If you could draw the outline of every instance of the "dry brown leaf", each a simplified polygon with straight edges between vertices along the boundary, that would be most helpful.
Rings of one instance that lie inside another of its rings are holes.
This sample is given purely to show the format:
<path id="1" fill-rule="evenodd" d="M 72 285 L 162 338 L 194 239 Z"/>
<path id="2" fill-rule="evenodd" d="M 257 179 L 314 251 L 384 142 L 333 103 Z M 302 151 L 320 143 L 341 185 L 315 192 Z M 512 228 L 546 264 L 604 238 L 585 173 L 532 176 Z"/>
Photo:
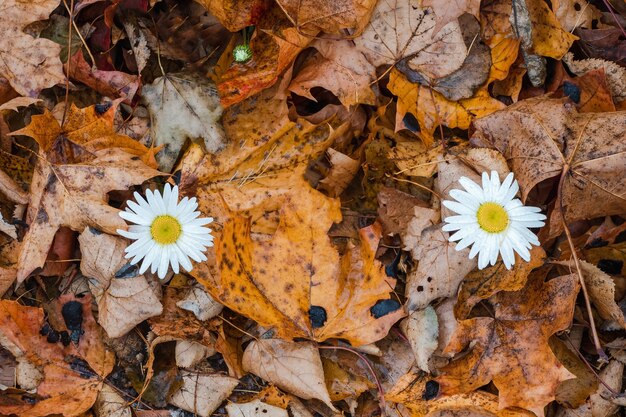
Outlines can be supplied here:
<path id="1" fill-rule="evenodd" d="M 238 380 L 233 378 L 217 374 L 202 374 L 186 371 L 182 371 L 183 386 L 176 392 L 169 401 L 173 405 L 182 409 L 198 415 L 202 417 L 209 417 L 231 393 L 238 384 Z"/>
<path id="2" fill-rule="evenodd" d="M 30 24 L 42 20 L 46 20 L 59 4 L 59 0 L 7 0 L 3 2 L 0 18 L 0 27 L 5 36 L 0 37 L 0 56 L 2 57 L 0 67 L 0 76 L 6 77 L 12 86 L 20 95 L 34 97 L 43 89 L 65 81 L 62 64 L 59 55 L 61 51 L 61 46 L 50 40 L 41 38 L 36 39 L 22 31 Z"/>
<path id="3" fill-rule="evenodd" d="M 320 31 L 328 33 L 339 34 L 343 34 L 345 30 L 349 30 L 352 36 L 358 36 L 369 22 L 372 11 L 377 2 L 376 0 L 338 0 L 330 2 L 324 0 L 303 2 L 299 0 L 277 0 L 278 3 L 294 25 L 297 28 L 301 31 L 314 34 Z"/>
<path id="4" fill-rule="evenodd" d="M 411 417 L 441 416 L 452 417 L 532 417 L 532 413 L 519 409 L 500 409 L 497 395 L 483 391 L 475 391 L 468 393 L 434 398 L 437 394 L 427 384 L 427 380 L 413 372 L 409 372 L 403 376 L 387 394 L 385 398 L 389 401 L 401 404 L 407 407 L 411 413 Z"/>
<path id="5" fill-rule="evenodd" d="M 442 224 L 427 227 L 422 233 L 420 241 L 414 252 L 419 263 L 416 269 L 408 275 L 405 295 L 408 300 L 407 307 L 410 312 L 425 307 L 432 301 L 441 297 L 445 298 L 456 294 L 459 285 L 465 276 L 476 267 L 477 259 L 469 259 L 469 248 L 458 252 L 455 248 L 456 244 L 448 241 L 448 234 L 441 230 Z"/>
<path id="6" fill-rule="evenodd" d="M 237 215 L 225 224 L 221 237 L 216 243 L 218 264 L 221 270 L 220 279 L 214 286 L 207 277 L 197 276 L 213 296 L 228 307 L 268 327 L 274 328 L 278 336 L 286 338 L 304 337 L 320 341 L 332 338 L 343 338 L 355 346 L 371 343 L 384 337 L 392 325 L 404 315 L 403 309 L 390 293 L 395 286 L 395 279 L 387 277 L 383 265 L 374 258 L 381 235 L 381 226 L 377 224 L 361 229 L 359 246 L 350 243 L 341 257 L 326 234 L 332 223 L 340 220 L 338 200 L 329 199 L 314 191 L 301 190 L 298 196 L 284 199 L 280 212 L 280 225 L 270 240 L 254 241 L 250 237 L 250 220 Z"/>
<path id="7" fill-rule="evenodd" d="M 114 360 L 113 354 L 105 349 L 90 308 L 91 297 L 71 300 L 81 302 L 83 316 L 82 329 L 84 333 L 80 337 L 78 344 L 72 343 L 65 347 L 60 343 L 49 343 L 40 332 L 45 323 L 43 309 L 23 306 L 14 301 L 0 299 L 0 337 L 3 346 L 21 363 L 28 363 L 44 376 L 34 387 L 36 393 L 30 394 L 19 391 L 13 394 L 3 393 L 4 401 L 0 401 L 0 414 L 7 415 L 16 414 L 23 417 L 38 417 L 55 413 L 71 416 L 78 415 L 92 407 L 103 384 L 103 380 L 113 368 Z M 72 299 L 71 295 L 65 299 Z"/>
<path id="8" fill-rule="evenodd" d="M 494 317 L 479 317 L 461 321 L 450 343 L 443 353 L 459 353 L 472 343 L 466 355 L 452 362 L 441 370 L 442 374 L 438 379 L 441 394 L 446 395 L 470 392 L 492 380 L 499 391 L 499 408 L 520 407 L 532 411 L 539 416 L 543 416 L 545 405 L 555 399 L 556 389 L 561 382 L 575 377 L 560 364 L 548 345 L 548 339 L 553 333 L 570 327 L 575 302 L 579 287 L 577 276 L 573 274 L 543 282 L 549 269 L 543 268 L 531 274 L 525 287 L 518 292 L 500 292 L 488 300 L 494 306 Z"/>
<path id="9" fill-rule="evenodd" d="M 327 176 L 319 182 L 319 188 L 328 192 L 331 197 L 338 197 L 346 189 L 357 173 L 361 165 L 359 161 L 351 158 L 348 156 L 331 148 L 328 148 L 327 152 L 331 166 L 330 170 Z"/>
<path id="10" fill-rule="evenodd" d="M 532 52 L 538 55 L 549 57 L 560 60 L 570 48 L 573 42 L 578 38 L 569 32 L 563 29 L 556 17 L 546 2 L 542 0 L 525 0 L 531 20 L 532 28 Z"/>
<path id="11" fill-rule="evenodd" d="M 370 64 L 363 53 L 349 40 L 334 41 L 326 40 L 318 40 L 310 45 L 318 50 L 318 55 L 313 56 L 307 60 L 292 81 L 289 87 L 290 91 L 315 101 L 310 89 L 321 87 L 326 89 L 335 94 L 342 104 L 348 107 L 360 103 L 374 105 L 376 98 L 370 86 L 374 81 L 375 67 Z"/>
<path id="12" fill-rule="evenodd" d="M 223 309 L 223 305 L 222 305 L 211 297 L 206 291 L 199 287 L 194 287 L 190 289 L 185 297 L 175 304 L 182 309 L 193 312 L 198 320 L 205 321 L 217 316 Z"/>
<path id="13" fill-rule="evenodd" d="M 398 141 L 390 151 L 388 156 L 390 160 L 394 162 L 399 170 L 395 175 L 402 174 L 410 176 L 426 177 L 430 177 L 435 173 L 439 161 L 443 159 L 443 147 L 439 145 L 427 147 L 420 141 Z"/>
<path id="14" fill-rule="evenodd" d="M 322 363 L 317 349 L 313 343 L 307 342 L 290 342 L 278 339 L 263 339 L 252 341 L 245 350 L 242 362 L 244 370 L 254 374 L 290 393 L 304 399 L 316 398 L 322 401 L 332 409 L 334 408 L 325 383 Z"/>
<path id="15" fill-rule="evenodd" d="M 80 245 L 82 256 L 80 269 L 82 273 L 89 278 L 89 287 L 98 305 L 98 322 L 111 338 L 121 337 L 144 320 L 162 313 L 163 307 L 151 286 L 143 275 L 137 275 L 137 266 L 131 266 L 125 257 L 124 251 L 129 243 L 124 239 L 99 232 L 91 228 L 86 228 L 78 238 Z"/>
<path id="16" fill-rule="evenodd" d="M 255 19 L 268 8 L 268 4 L 267 0 L 195 0 L 207 9 L 213 15 L 218 18 L 221 24 L 226 27 L 229 31 L 234 32 L 238 31 L 256 23 Z"/>
<path id="17" fill-rule="evenodd" d="M 562 203 L 566 222 L 623 213 L 626 199 L 626 182 L 614 174 L 620 171 L 626 163 L 626 142 L 621 139 L 626 128 L 625 112 L 591 113 L 578 113 L 575 108 L 564 100 L 539 97 L 519 102 L 499 112 L 474 122 L 476 131 L 471 141 L 474 145 L 495 148 L 509 161 L 519 183 L 524 201 L 535 185 L 544 180 L 562 175 L 560 192 L 563 201 L 557 201 L 557 209 L 553 211 L 550 220 L 550 235 L 555 236 L 562 232 L 561 219 L 558 203 Z"/>
<path id="18" fill-rule="evenodd" d="M 589 369 L 587 364 L 581 359 L 577 353 L 572 350 L 572 343 L 566 344 L 555 336 L 549 338 L 549 344 L 551 349 L 559 361 L 571 372 L 576 375 L 576 379 L 571 379 L 561 382 L 556 391 L 555 396 L 556 401 L 568 408 L 575 408 L 580 406 L 585 403 L 588 398 L 597 388 L 599 384 L 595 374 Z"/>
<path id="19" fill-rule="evenodd" d="M 502 263 L 480 270 L 470 272 L 464 279 L 459 290 L 457 302 L 455 306 L 455 316 L 459 319 L 466 319 L 469 315 L 473 307 L 481 301 L 490 297 L 500 291 L 516 291 L 520 290 L 525 286 L 527 278 L 532 270 L 543 265 L 546 257 L 545 251 L 539 246 L 535 246 L 530 250 L 531 256 L 530 262 L 525 262 L 516 255 L 516 262 L 511 270 L 507 270 Z"/>
<path id="20" fill-rule="evenodd" d="M 599 59 L 592 59 L 574 60 L 573 53 L 569 53 L 564 56 L 563 60 L 567 65 L 570 71 L 577 75 L 581 76 L 591 70 L 603 69 L 607 78 L 607 83 L 615 102 L 623 102 L 626 98 L 626 69 L 613 62 Z"/>
<path id="21" fill-rule="evenodd" d="M 356 399 L 364 392 L 370 389 L 375 388 L 375 384 L 368 379 L 358 375 L 354 375 L 344 369 L 336 362 L 330 359 L 322 357 L 323 372 L 326 386 L 330 395 L 331 401 L 338 401 L 350 398 Z"/>
<path id="22" fill-rule="evenodd" d="M 444 26 L 450 22 L 453 22 L 461 16 L 466 13 L 473 15 L 478 19 L 481 0 L 458 0 L 448 1 L 425 0 L 421 3 L 425 7 L 431 7 L 435 13 L 436 19 L 436 24 L 432 34 L 437 34 Z"/>
<path id="23" fill-rule="evenodd" d="M 475 118 L 485 116 L 505 107 L 504 104 L 494 99 L 485 90 L 480 90 L 474 97 L 454 102 L 447 99 L 440 93 L 420 84 L 411 82 L 401 73 L 394 68 L 390 74 L 389 90 L 398 97 L 396 123 L 396 129 L 404 128 L 403 120 L 407 112 L 413 114 L 416 118 L 420 127 L 420 137 L 427 146 L 433 143 L 434 139 L 433 135 L 437 127 L 441 125 L 453 128 L 468 129 L 471 121 Z"/>
<path id="24" fill-rule="evenodd" d="M 438 318 L 432 306 L 427 306 L 425 309 L 414 311 L 405 319 L 400 323 L 400 327 L 408 340 L 415 356 L 417 367 L 425 372 L 430 373 L 428 361 L 437 348 L 439 335 L 438 326 Z"/>
<path id="25" fill-rule="evenodd" d="M 126 401 L 110 386 L 108 384 L 104 384 L 94 404 L 94 410 L 97 417 L 132 417 L 132 412 Z"/>
<path id="26" fill-rule="evenodd" d="M 392 66 L 400 63 L 410 73 L 417 73 L 431 81 L 448 75 L 460 68 L 464 61 L 468 51 L 463 39 L 460 26 L 457 22 L 452 22 L 435 35 L 435 15 L 420 7 L 419 0 L 391 0 L 389 1 L 379 1 L 363 34 L 354 40 L 357 46 L 374 66 Z"/>
<path id="27" fill-rule="evenodd" d="M 618 305 L 615 300 L 615 282 L 610 276 L 591 263 L 580 260 L 579 265 L 585 281 L 590 300 L 596 308 L 600 317 L 605 320 L 615 320 L 622 328 L 626 329 L 626 323 L 624 314 Z M 569 267 L 572 271 L 576 271 L 576 266 L 573 260 L 566 262 L 554 262 L 557 264 Z"/>

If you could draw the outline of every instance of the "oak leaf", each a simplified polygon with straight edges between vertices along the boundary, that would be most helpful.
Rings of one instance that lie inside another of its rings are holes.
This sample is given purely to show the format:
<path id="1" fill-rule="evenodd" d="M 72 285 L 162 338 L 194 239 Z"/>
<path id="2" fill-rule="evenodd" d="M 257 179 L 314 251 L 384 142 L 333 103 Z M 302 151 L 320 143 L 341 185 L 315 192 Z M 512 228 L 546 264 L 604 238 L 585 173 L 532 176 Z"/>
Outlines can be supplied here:
<path id="1" fill-rule="evenodd" d="M 114 357 L 104 346 L 90 308 L 91 296 L 73 300 L 81 303 L 83 317 L 82 328 L 83 332 L 77 344 L 72 341 L 67 347 L 60 343 L 50 343 L 40 332 L 45 323 L 43 310 L 38 308 L 23 306 L 14 301 L 0 300 L 0 337 L 2 345 L 20 362 L 29 363 L 42 373 L 43 379 L 37 383 L 35 393 L 29 394 L 22 392 L 15 394 L 4 393 L 0 402 L 0 414 L 7 415 L 15 414 L 26 417 L 37 417 L 51 414 L 78 415 L 91 408 L 103 384 L 104 379 L 113 368 Z"/>
<path id="2" fill-rule="evenodd" d="M 278 339 L 262 339 L 252 341 L 245 350 L 242 362 L 244 370 L 252 373 L 288 392 L 304 399 L 316 398 L 322 401 L 332 409 L 334 409 L 325 383 L 322 362 L 318 350 L 312 342 L 290 342 Z"/>
<path id="3" fill-rule="evenodd" d="M 519 183 L 524 201 L 533 187 L 543 180 L 561 176 L 559 194 L 562 198 L 556 202 L 557 206 L 550 218 L 550 235 L 557 236 L 562 229 L 559 205 L 563 206 L 565 222 L 623 213 L 626 200 L 626 183 L 617 175 L 626 163 L 626 141 L 622 140 L 626 124 L 625 112 L 580 113 L 564 99 L 551 99 L 540 97 L 519 102 L 501 111 L 475 121 L 476 132 L 471 139 L 472 144 L 498 150 L 509 161 Z"/>
<path id="4" fill-rule="evenodd" d="M 59 55 L 61 51 L 61 46 L 52 41 L 42 38 L 36 39 L 22 31 L 30 24 L 48 18 L 59 4 L 59 0 L 21 0 L 8 0 L 3 2 L 0 18 L 0 27 L 5 36 L 0 37 L 0 76 L 6 77 L 12 86 L 20 95 L 36 97 L 41 90 L 65 81 L 62 64 Z"/>
<path id="5" fill-rule="evenodd" d="M 466 393 L 493 381 L 499 391 L 499 408 L 514 407 L 527 409 L 542 417 L 544 406 L 555 398 L 556 389 L 561 382 L 575 377 L 560 364 L 548 346 L 548 338 L 556 332 L 568 328 L 571 322 L 575 302 L 579 287 L 577 276 L 573 274 L 563 276 L 544 282 L 548 267 L 534 272 L 523 289 L 516 292 L 501 292 L 488 299 L 494 308 L 494 317 L 479 317 L 461 321 L 444 353 L 459 353 L 471 344 L 466 355 L 452 362 L 441 370 L 443 374 L 437 378 L 442 395 Z"/>
<path id="6" fill-rule="evenodd" d="M 137 275 L 137 267 L 132 267 L 124 257 L 124 249 L 129 245 L 125 239 L 98 232 L 88 227 L 78 238 L 82 256 L 80 269 L 82 273 L 89 278 L 89 287 L 98 305 L 98 322 L 111 338 L 121 337 L 144 320 L 162 313 L 163 307 L 146 279 L 143 275 Z M 120 272 L 127 273 L 120 276 Z"/>

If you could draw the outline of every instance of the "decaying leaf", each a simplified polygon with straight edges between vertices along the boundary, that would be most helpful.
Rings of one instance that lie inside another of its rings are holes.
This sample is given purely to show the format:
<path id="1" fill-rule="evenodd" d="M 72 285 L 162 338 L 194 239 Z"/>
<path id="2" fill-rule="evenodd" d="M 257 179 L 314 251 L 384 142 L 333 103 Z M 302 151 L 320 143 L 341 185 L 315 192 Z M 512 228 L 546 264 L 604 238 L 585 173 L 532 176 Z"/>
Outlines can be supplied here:
<path id="1" fill-rule="evenodd" d="M 7 415 L 15 414 L 26 417 L 46 416 L 54 413 L 75 416 L 87 411 L 94 403 L 105 378 L 113 368 L 114 358 L 111 352 L 105 349 L 90 309 L 90 297 L 79 304 L 83 316 L 82 327 L 83 332 L 78 343 L 72 342 L 66 346 L 59 342 L 49 343 L 41 330 L 46 326 L 43 309 L 23 306 L 14 301 L 0 300 L 0 344 L 6 349 L 21 363 L 28 363 L 44 376 L 35 385 L 32 393 L 20 391 L 3 394 L 4 401 L 0 401 L 0 413 Z"/>
<path id="2" fill-rule="evenodd" d="M 400 323 L 400 327 L 409 340 L 415 357 L 418 368 L 426 372 L 430 372 L 428 361 L 438 346 L 438 336 L 439 336 L 437 316 L 432 306 L 427 306 L 426 309 L 413 311 L 407 318 Z"/>
<path id="3" fill-rule="evenodd" d="M 492 115 L 480 119 L 475 122 L 476 131 L 472 139 L 473 144 L 493 148 L 501 152 L 510 163 L 520 185 L 523 201 L 527 197 L 532 188 L 543 180 L 562 175 L 559 193 L 561 200 L 557 201 L 557 205 L 562 205 L 566 222 L 622 213 L 626 196 L 626 183 L 613 174 L 626 164 L 626 143 L 621 139 L 626 126 L 626 119 L 623 112 L 593 113 L 579 113 L 564 100 L 540 97 L 522 101 Z M 552 211 L 550 222 L 551 236 L 557 235 L 562 231 L 560 209 Z"/>
<path id="4" fill-rule="evenodd" d="M 425 0 L 421 3 L 425 7 L 431 7 L 436 17 L 436 24 L 433 33 L 435 34 L 449 22 L 453 22 L 461 16 L 466 13 L 473 15 L 478 18 L 479 16 L 480 0 L 461 0 L 447 1 Z"/>
<path id="5" fill-rule="evenodd" d="M 217 374 L 200 374 L 187 371 L 183 371 L 182 375 L 183 383 L 182 387 L 172 397 L 169 402 L 174 405 L 202 417 L 209 417 L 231 393 L 238 383 L 237 379 Z"/>
<path id="6" fill-rule="evenodd" d="M 29 0 L 25 1 L 15 0 L 8 0 L 2 4 L 2 13 L 0 17 L 0 27 L 6 35 L 0 38 L 0 76 L 5 77 L 20 95 L 35 97 L 42 89 L 50 87 L 65 80 L 63 69 L 59 56 L 61 49 L 60 45 L 43 38 L 36 39 L 22 31 L 29 25 L 34 22 L 47 19 L 50 14 L 59 4 L 59 0 Z"/>
<path id="7" fill-rule="evenodd" d="M 109 337 L 115 338 L 124 335 L 138 324 L 147 319 L 162 314 L 163 308 L 159 299 L 143 275 L 137 275 L 139 266 L 131 266 L 124 257 L 124 249 L 129 245 L 125 239 L 101 233 L 91 228 L 86 228 L 79 238 L 82 255 L 81 266 L 81 273 L 90 278 L 89 285 L 98 305 L 98 322 L 106 331 Z"/>
<path id="8" fill-rule="evenodd" d="M 236 403 L 232 402 L 226 405 L 226 410 L 228 414 L 228 417 L 288 417 L 289 413 L 285 409 L 262 402 L 259 398 L 246 403 Z"/>
<path id="9" fill-rule="evenodd" d="M 499 292 L 488 300 L 494 306 L 494 317 L 479 317 L 461 321 L 444 353 L 458 353 L 471 344 L 466 355 L 453 361 L 442 369 L 442 375 L 437 378 L 442 394 L 447 395 L 470 392 L 492 380 L 499 391 L 499 408 L 514 407 L 525 408 L 542 417 L 544 406 L 555 398 L 556 389 L 561 382 L 574 377 L 555 357 L 548 344 L 548 338 L 556 332 L 569 327 L 579 286 L 575 273 L 543 282 L 548 269 L 544 268 L 531 274 L 525 287 L 517 292 Z"/>
<path id="10" fill-rule="evenodd" d="M 317 349 L 314 344 L 306 342 L 295 343 L 277 339 L 263 339 L 251 342 L 245 350 L 242 362 L 245 371 L 251 372 L 272 383 L 284 390 L 305 399 L 315 398 L 320 400 L 334 410 L 324 379 L 322 363 Z"/>
<path id="11" fill-rule="evenodd" d="M 203 144 L 205 150 L 211 153 L 221 150 L 225 145 L 224 133 L 219 121 L 223 111 L 215 85 L 208 79 L 203 79 L 186 74 L 160 76 L 152 84 L 144 86 L 142 90 L 142 96 L 151 114 L 152 126 L 151 135 L 156 146 L 165 146 L 158 158 L 161 169 L 168 172 L 172 169 L 186 140 L 199 141 Z"/>

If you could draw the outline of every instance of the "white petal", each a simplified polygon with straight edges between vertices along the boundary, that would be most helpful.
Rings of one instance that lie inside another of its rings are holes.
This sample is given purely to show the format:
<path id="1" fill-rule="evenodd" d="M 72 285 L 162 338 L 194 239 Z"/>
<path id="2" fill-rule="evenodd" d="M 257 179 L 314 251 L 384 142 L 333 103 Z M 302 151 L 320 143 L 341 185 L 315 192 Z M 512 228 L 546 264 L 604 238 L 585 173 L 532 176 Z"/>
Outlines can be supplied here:
<path id="1" fill-rule="evenodd" d="M 489 257 L 489 262 L 491 265 L 495 265 L 497 261 L 501 244 L 501 243 L 503 236 L 502 234 L 494 234 L 492 238 L 492 244 L 490 248 Z"/>
<path id="2" fill-rule="evenodd" d="M 179 247 L 177 242 L 172 248 L 177 254 L 177 256 L 181 266 L 188 272 L 190 272 L 191 271 L 193 267 L 190 260 L 188 256 L 184 254 L 182 250 Z"/>
<path id="3" fill-rule="evenodd" d="M 480 186 L 470 179 L 466 177 L 460 177 L 459 182 L 467 191 L 470 194 L 477 198 L 481 203 L 485 201 L 483 189 Z"/>
<path id="4" fill-rule="evenodd" d="M 130 239 L 135 240 L 139 239 L 145 235 L 143 233 L 139 233 L 127 231 L 122 229 L 117 229 L 116 232 L 122 236 L 127 238 Z"/>
<path id="5" fill-rule="evenodd" d="M 481 249 L 478 253 L 478 269 L 483 269 L 488 265 L 489 261 L 489 254 L 491 246 L 491 242 L 492 243 L 490 238 L 488 238 L 483 244 Z"/>
<path id="6" fill-rule="evenodd" d="M 455 212 L 455 213 L 469 215 L 475 215 L 476 211 L 471 209 L 471 208 L 454 201 L 446 200 L 445 200 L 441 202 L 445 207 Z"/>
<path id="7" fill-rule="evenodd" d="M 452 235 L 450 236 L 449 241 L 456 241 L 460 240 L 477 232 L 479 228 L 479 226 L 477 225 L 474 225 L 463 228 Z"/>
<path id="8" fill-rule="evenodd" d="M 170 261 L 171 266 L 174 273 L 177 274 L 179 273 L 179 265 L 177 251 L 175 250 L 176 246 L 174 245 L 169 245 L 168 247 L 169 251 Z"/>
<path id="9" fill-rule="evenodd" d="M 135 201 L 143 208 L 147 210 L 151 211 L 151 209 L 150 205 L 139 193 L 135 191 L 133 195 L 134 195 Z"/>
<path id="10" fill-rule="evenodd" d="M 477 219 L 475 214 L 471 215 L 461 215 L 449 216 L 444 219 L 445 222 L 452 224 L 458 224 L 462 225 L 477 224 Z"/>
<path id="11" fill-rule="evenodd" d="M 172 190 L 172 191 L 169 202 L 167 202 L 167 209 L 169 214 L 172 214 L 176 212 L 176 209 L 178 204 L 179 194 L 179 190 L 178 186 L 174 186 Z"/>
<path id="12" fill-rule="evenodd" d="M 497 196 L 500 188 L 500 184 L 499 175 L 497 171 L 493 170 L 491 172 L 491 184 L 494 195 L 494 197 Z"/>
<path id="13" fill-rule="evenodd" d="M 146 256 L 145 256 L 139 271 L 140 274 L 143 274 L 147 271 L 148 267 L 153 267 L 150 269 L 154 269 L 154 261 L 160 256 L 161 250 L 161 246 L 155 243 L 151 250 L 147 252 Z"/>
<path id="14" fill-rule="evenodd" d="M 479 199 L 475 197 L 471 194 L 465 191 L 454 189 L 449 191 L 449 195 L 459 202 L 475 210 L 477 210 L 481 203 Z"/>
<path id="15" fill-rule="evenodd" d="M 160 279 L 164 279 L 167 273 L 170 261 L 169 246 L 163 246 L 162 251 L 162 255 L 159 261 L 158 272 L 158 276 Z"/>
<path id="16" fill-rule="evenodd" d="M 479 253 L 485 243 L 487 239 L 487 235 L 488 234 L 481 230 L 476 233 L 475 242 L 470 251 L 469 258 L 472 259 Z"/>
<path id="17" fill-rule="evenodd" d="M 145 218 L 147 217 L 142 217 L 129 211 L 119 211 L 119 216 L 125 220 L 141 225 L 146 225 L 146 226 L 151 224 L 153 219 Z"/>
<path id="18" fill-rule="evenodd" d="M 158 191 L 152 192 L 149 188 L 146 192 L 146 197 L 151 207 L 155 214 L 160 215 L 166 214 L 160 194 Z"/>
<path id="19" fill-rule="evenodd" d="M 476 236 L 477 235 L 473 234 L 464 238 L 459 241 L 455 248 L 458 252 L 466 248 L 472 244 L 476 241 Z"/>
<path id="20" fill-rule="evenodd" d="M 502 183 L 498 191 L 498 195 L 500 196 L 500 201 L 503 205 L 506 201 L 511 200 L 506 198 L 514 179 L 514 175 L 511 171 L 506 177 Z"/>
<path id="21" fill-rule="evenodd" d="M 505 266 L 508 270 L 510 270 L 515 261 L 514 253 L 508 238 L 505 238 L 502 243 L 500 248 L 500 252 Z"/>
<path id="22" fill-rule="evenodd" d="M 129 208 L 135 213 L 139 216 L 146 219 L 151 219 L 155 216 L 154 215 L 147 205 L 146 207 L 141 206 L 133 201 L 129 199 L 126 203 L 128 207 Z"/>
<path id="23" fill-rule="evenodd" d="M 517 180 L 514 180 L 511 185 L 503 196 L 503 200 L 501 201 L 508 201 L 514 198 L 517 194 L 519 190 L 519 186 Z M 512 175 L 512 172 L 511 174 L 508 175 Z"/>
<path id="24" fill-rule="evenodd" d="M 483 172 L 482 175 L 482 186 L 484 195 L 486 200 L 489 201 L 493 201 L 493 191 L 491 181 L 487 172 Z"/>

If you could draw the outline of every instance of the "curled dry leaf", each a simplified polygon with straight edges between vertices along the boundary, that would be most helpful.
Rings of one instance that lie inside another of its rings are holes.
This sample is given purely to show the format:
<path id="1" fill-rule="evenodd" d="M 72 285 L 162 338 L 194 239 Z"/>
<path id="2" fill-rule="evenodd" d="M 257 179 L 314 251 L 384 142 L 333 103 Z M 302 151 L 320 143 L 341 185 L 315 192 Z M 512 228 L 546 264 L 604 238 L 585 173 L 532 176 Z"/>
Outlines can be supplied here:
<path id="1" fill-rule="evenodd" d="M 327 176 L 319 182 L 319 188 L 327 191 L 331 197 L 337 197 L 346 189 L 357 173 L 361 166 L 359 161 L 351 158 L 348 156 L 331 148 L 329 148 L 327 152 L 331 166 L 330 170 Z"/>
<path id="2" fill-rule="evenodd" d="M 474 391 L 470 393 L 437 397 L 436 385 L 413 372 L 409 372 L 400 378 L 396 384 L 386 395 L 386 400 L 406 406 L 411 411 L 411 417 L 441 416 L 456 417 L 481 417 L 486 416 L 509 417 L 533 417 L 533 413 L 520 409 L 501 409 L 498 400 L 498 396 L 484 391 Z"/>
<path id="3" fill-rule="evenodd" d="M 305 399 L 315 398 L 320 400 L 334 410 L 327 388 L 325 384 L 323 367 L 318 350 L 312 342 L 290 342 L 278 339 L 262 339 L 252 341 L 245 350 L 242 362 L 244 370 L 255 374 L 267 381 L 292 394 Z"/>
<path id="4" fill-rule="evenodd" d="M 137 274 L 138 266 L 131 266 L 124 257 L 124 250 L 129 245 L 125 239 L 98 232 L 91 228 L 86 228 L 78 238 L 80 245 L 82 256 L 80 269 L 82 273 L 89 278 L 89 287 L 98 305 L 98 321 L 111 338 L 121 337 L 144 320 L 162 313 L 163 307 L 159 299 L 144 276 Z"/>
<path id="5" fill-rule="evenodd" d="M 41 90 L 65 81 L 62 64 L 59 55 L 61 51 L 61 46 L 52 41 L 42 38 L 36 39 L 22 31 L 30 24 L 48 18 L 50 14 L 59 4 L 59 0 L 29 0 L 25 1 L 15 0 L 6 0 L 2 6 L 2 13 L 0 17 L 0 29 L 6 36 L 0 37 L 0 54 L 2 58 L 2 64 L 0 64 L 0 76 L 5 77 L 11 85 L 20 95 L 36 97 Z"/>
<path id="6" fill-rule="evenodd" d="M 621 102 L 626 100 L 626 69 L 613 62 L 600 59 L 591 59 L 575 60 L 572 53 L 567 53 L 563 59 L 570 71 L 577 75 L 581 76 L 586 73 L 593 70 L 603 69 L 607 78 L 607 83 L 615 102 Z"/>
<path id="7" fill-rule="evenodd" d="M 626 329 L 626 323 L 624 314 L 618 305 L 615 300 L 615 282 L 610 276 L 594 265 L 579 259 L 579 265 L 585 281 L 590 300 L 596 308 L 600 317 L 605 320 L 615 320 L 621 327 Z M 556 264 L 567 266 L 570 270 L 575 271 L 576 266 L 573 260 L 565 262 L 556 262 Z"/>
<path id="8" fill-rule="evenodd" d="M 528 276 L 532 270 L 543 265 L 545 261 L 546 255 L 542 247 L 535 246 L 530 250 L 531 258 L 530 262 L 524 262 L 516 253 L 516 262 L 511 270 L 507 270 L 502 263 L 480 270 L 476 270 L 469 273 L 463 280 L 459 289 L 457 302 L 454 309 L 456 317 L 460 319 L 466 319 L 470 314 L 473 307 L 481 301 L 487 299 L 498 292 L 503 291 L 516 291 L 520 290 L 525 286 Z"/>
<path id="9" fill-rule="evenodd" d="M 220 118 L 223 111 L 215 85 L 208 78 L 202 78 L 188 74 L 178 74 L 159 77 L 151 84 L 142 87 L 142 96 L 151 114 L 151 136 L 154 140 L 155 145 L 164 147 L 158 158 L 161 169 L 167 172 L 171 171 L 186 140 L 199 141 L 203 144 L 205 150 L 211 153 L 221 150 L 225 145 L 225 135 L 220 124 Z"/>
<path id="10" fill-rule="evenodd" d="M 285 0 L 276 0 L 282 9 L 287 15 L 290 21 L 302 32 L 315 34 L 320 31 L 335 34 L 343 34 L 345 30 L 349 30 L 353 37 L 360 35 L 364 28 L 368 24 L 372 12 L 377 2 L 376 0 L 338 0 L 330 2 L 322 0 L 315 1 Z"/>
<path id="11" fill-rule="evenodd" d="M 442 369 L 442 375 L 437 378 L 442 395 L 468 393 L 492 380 L 499 391 L 499 408 L 520 407 L 531 411 L 542 417 L 544 413 L 544 406 L 555 399 L 556 390 L 561 382 L 575 377 L 555 357 L 548 344 L 548 338 L 555 332 L 569 328 L 572 319 L 574 306 L 579 287 L 578 279 L 575 273 L 543 282 L 549 268 L 543 268 L 531 274 L 525 287 L 518 292 L 501 292 L 488 299 L 495 309 L 494 317 L 479 317 L 461 321 L 444 353 L 459 353 L 471 345 L 466 355 L 453 361 Z"/>
<path id="12" fill-rule="evenodd" d="M 626 196 L 626 182 L 616 175 L 626 164 L 626 141 L 622 140 L 626 125 L 625 112 L 591 113 L 578 113 L 575 108 L 564 100 L 539 97 L 519 102 L 501 111 L 475 121 L 476 132 L 471 140 L 474 145 L 495 148 L 509 161 L 521 188 L 523 201 L 527 197 L 532 188 L 541 181 L 562 175 L 559 194 L 562 198 L 550 218 L 550 236 L 556 236 L 562 231 L 561 214 L 558 205 L 562 204 L 566 222 L 622 213 Z"/>
<path id="13" fill-rule="evenodd" d="M 202 374 L 186 371 L 182 371 L 183 386 L 170 398 L 169 402 L 177 407 L 203 417 L 209 417 L 231 393 L 238 384 L 238 380 L 233 378 L 216 374 Z"/>
<path id="14" fill-rule="evenodd" d="M 75 416 L 87 411 L 93 404 L 103 384 L 103 380 L 113 368 L 114 360 L 113 354 L 105 349 L 89 306 L 90 296 L 82 304 L 83 319 L 82 326 L 83 332 L 77 345 L 72 342 L 67 347 L 60 343 L 50 343 L 40 332 L 45 323 L 43 309 L 23 306 L 14 301 L 0 300 L 0 337 L 2 345 L 21 363 L 27 363 L 37 368 L 43 375 L 43 379 L 36 384 L 34 393 L 25 393 L 21 391 L 12 394 L 2 393 L 5 400 L 0 403 L 0 413 L 4 415 L 16 414 L 25 417 L 35 417 L 46 416 L 53 413 Z"/>

